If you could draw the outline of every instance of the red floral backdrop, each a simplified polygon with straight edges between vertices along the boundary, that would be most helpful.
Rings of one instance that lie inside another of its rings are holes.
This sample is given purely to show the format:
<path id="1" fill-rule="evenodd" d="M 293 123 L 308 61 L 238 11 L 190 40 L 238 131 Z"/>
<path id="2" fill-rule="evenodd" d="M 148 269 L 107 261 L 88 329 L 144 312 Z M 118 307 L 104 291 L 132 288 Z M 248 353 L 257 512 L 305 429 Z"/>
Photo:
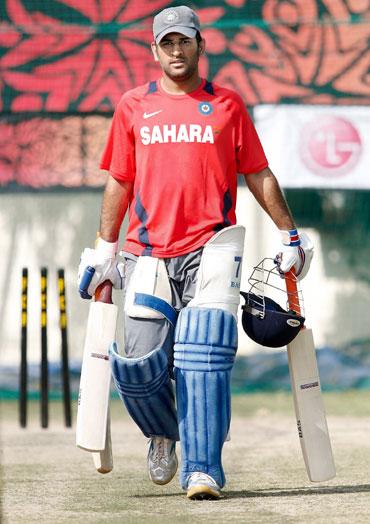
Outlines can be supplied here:
<path id="1" fill-rule="evenodd" d="M 0 187 L 10 189 L 21 186 L 38 188 L 60 186 L 69 187 L 98 186 L 103 183 L 97 167 L 112 112 L 121 95 L 125 90 L 153 79 L 159 74 L 150 52 L 152 17 L 162 8 L 185 3 L 160 0 L 58 0 L 0 0 L 0 105 L 2 113 L 0 121 Z M 202 74 L 212 80 L 238 90 L 247 105 L 271 103 L 338 104 L 370 104 L 369 50 L 370 28 L 370 0 L 216 0 L 190 3 L 199 12 L 208 51 L 201 64 Z"/>

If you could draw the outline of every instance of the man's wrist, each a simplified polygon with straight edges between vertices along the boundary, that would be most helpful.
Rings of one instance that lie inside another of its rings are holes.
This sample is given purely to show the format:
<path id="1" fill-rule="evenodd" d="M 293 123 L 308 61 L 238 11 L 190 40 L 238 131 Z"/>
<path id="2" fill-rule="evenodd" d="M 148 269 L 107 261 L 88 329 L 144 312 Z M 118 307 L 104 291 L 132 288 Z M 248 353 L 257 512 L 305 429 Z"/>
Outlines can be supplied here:
<path id="1" fill-rule="evenodd" d="M 281 238 L 283 245 L 287 246 L 291 246 L 295 247 L 299 246 L 301 242 L 299 236 L 298 230 L 295 227 L 294 229 L 286 230 L 280 230 Z"/>

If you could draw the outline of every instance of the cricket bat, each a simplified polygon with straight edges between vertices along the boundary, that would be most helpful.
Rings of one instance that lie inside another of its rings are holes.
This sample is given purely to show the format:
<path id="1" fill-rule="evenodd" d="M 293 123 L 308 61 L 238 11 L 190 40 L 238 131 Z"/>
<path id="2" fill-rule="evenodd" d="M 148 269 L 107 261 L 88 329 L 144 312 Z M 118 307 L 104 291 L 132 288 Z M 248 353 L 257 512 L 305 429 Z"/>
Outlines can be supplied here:
<path id="1" fill-rule="evenodd" d="M 109 348 L 115 337 L 118 309 L 112 302 L 112 284 L 107 280 L 96 289 L 95 300 L 90 306 L 84 349 L 79 392 L 76 429 L 76 445 L 85 450 L 92 452 L 95 465 L 98 471 L 102 473 L 107 473 L 113 469 L 111 446 L 109 408 L 111 373 L 108 352 Z"/>
<path id="2" fill-rule="evenodd" d="M 322 395 L 314 342 L 312 330 L 303 326 L 297 336 L 287 347 L 289 368 L 299 437 L 302 451 L 308 476 L 311 482 L 320 482 L 334 478 L 336 473 Z M 285 278 L 289 305 L 290 309 L 300 314 L 300 310 L 296 279 L 294 272 L 290 271 Z"/>

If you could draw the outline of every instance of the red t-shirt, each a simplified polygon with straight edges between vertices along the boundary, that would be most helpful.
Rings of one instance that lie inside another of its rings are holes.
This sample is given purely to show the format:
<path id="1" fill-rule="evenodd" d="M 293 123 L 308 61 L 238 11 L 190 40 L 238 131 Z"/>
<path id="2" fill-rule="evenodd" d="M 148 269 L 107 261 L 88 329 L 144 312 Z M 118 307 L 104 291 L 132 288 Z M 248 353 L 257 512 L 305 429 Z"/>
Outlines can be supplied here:
<path id="1" fill-rule="evenodd" d="M 200 247 L 220 229 L 236 223 L 235 211 L 237 183 L 237 173 L 256 173 L 267 167 L 268 163 L 253 124 L 239 95 L 232 91 L 203 80 L 200 87 L 193 92 L 183 95 L 172 95 L 164 92 L 160 85 L 160 81 L 152 82 L 129 91 L 123 95 L 116 109 L 100 167 L 108 171 L 117 180 L 134 182 L 133 196 L 129 208 L 129 225 L 126 239 L 123 249 L 136 255 L 150 255 L 162 258 L 183 255 Z"/>

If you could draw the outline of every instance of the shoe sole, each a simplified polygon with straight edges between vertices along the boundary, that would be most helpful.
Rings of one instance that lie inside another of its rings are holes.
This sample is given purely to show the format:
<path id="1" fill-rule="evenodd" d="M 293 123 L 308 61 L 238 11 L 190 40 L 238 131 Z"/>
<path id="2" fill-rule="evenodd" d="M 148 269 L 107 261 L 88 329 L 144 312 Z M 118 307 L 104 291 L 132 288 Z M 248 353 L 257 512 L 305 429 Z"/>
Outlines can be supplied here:
<path id="1" fill-rule="evenodd" d="M 209 485 L 199 485 L 188 489 L 187 494 L 187 498 L 194 500 L 216 500 L 221 497 L 220 493 L 216 490 L 212 489 Z"/>
<path id="2" fill-rule="evenodd" d="M 167 479 L 162 481 L 163 480 L 159 480 L 153 479 L 149 474 L 149 478 L 154 484 L 159 485 L 165 485 L 172 481 L 175 475 L 175 473 L 171 478 Z"/>

